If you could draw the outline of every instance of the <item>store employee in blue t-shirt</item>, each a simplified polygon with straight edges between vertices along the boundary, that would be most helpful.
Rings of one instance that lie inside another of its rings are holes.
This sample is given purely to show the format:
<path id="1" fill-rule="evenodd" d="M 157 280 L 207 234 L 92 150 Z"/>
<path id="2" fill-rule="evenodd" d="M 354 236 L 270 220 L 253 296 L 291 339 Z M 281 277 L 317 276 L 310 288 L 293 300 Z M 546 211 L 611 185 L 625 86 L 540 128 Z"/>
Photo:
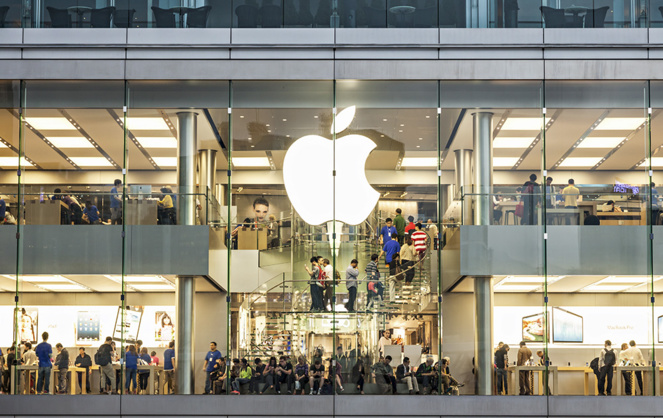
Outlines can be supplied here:
<path id="1" fill-rule="evenodd" d="M 210 342 L 210 351 L 206 354 L 204 368 L 206 375 L 205 390 L 204 394 L 212 394 L 212 382 L 211 375 L 219 366 L 219 362 L 222 357 L 221 353 L 216 349 L 217 345 L 216 342 Z"/>
<path id="2" fill-rule="evenodd" d="M 387 217 L 386 222 L 386 226 L 383 226 L 380 232 L 380 245 L 385 244 L 392 240 L 391 239 L 392 235 L 396 235 L 396 237 L 398 233 L 397 230 L 395 226 L 393 226 L 392 219 Z"/>
<path id="3" fill-rule="evenodd" d="M 385 255 L 385 263 L 388 264 L 392 261 L 394 254 L 400 253 L 400 245 L 398 242 L 398 238 L 397 234 L 393 234 L 390 240 L 385 243 L 379 257 L 380 259 L 384 253 Z"/>

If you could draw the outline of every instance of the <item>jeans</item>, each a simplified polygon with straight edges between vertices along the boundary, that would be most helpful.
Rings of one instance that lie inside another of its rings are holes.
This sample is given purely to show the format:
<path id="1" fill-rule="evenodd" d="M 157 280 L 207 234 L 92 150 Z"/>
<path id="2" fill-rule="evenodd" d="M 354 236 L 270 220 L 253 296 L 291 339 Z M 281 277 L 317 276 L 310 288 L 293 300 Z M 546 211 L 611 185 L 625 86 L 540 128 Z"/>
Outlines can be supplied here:
<path id="1" fill-rule="evenodd" d="M 295 380 L 295 389 L 298 390 L 304 391 L 305 389 L 306 384 L 309 382 L 309 378 L 306 376 L 304 376 L 299 379 L 300 380 Z"/>
<path id="2" fill-rule="evenodd" d="M 250 379 L 246 378 L 236 378 L 232 383 L 232 389 L 238 392 L 240 391 L 240 386 L 241 384 L 245 384 L 250 382 Z"/>
<path id="3" fill-rule="evenodd" d="M 41 393 L 42 391 L 45 393 L 49 393 L 51 371 L 52 367 L 39 367 L 38 370 L 37 393 Z"/>
<path id="4" fill-rule="evenodd" d="M 130 388 L 130 385 L 133 381 L 133 387 L 135 391 L 137 388 L 137 369 L 126 369 L 126 376 L 125 387 L 128 392 Z"/>
<path id="5" fill-rule="evenodd" d="M 566 224 L 569 225 L 579 225 L 579 214 L 577 213 L 573 213 L 571 214 L 567 214 L 566 217 Z M 576 206 L 565 206 L 565 209 L 572 209 L 577 211 L 578 207 Z"/>
<path id="6" fill-rule="evenodd" d="M 144 372 L 139 374 L 140 389 L 143 390 L 147 390 L 148 385 L 149 373 L 150 372 L 146 373 Z"/>
<path id="7" fill-rule="evenodd" d="M 85 373 L 86 375 L 86 381 L 85 385 L 86 389 L 86 393 L 89 394 L 91 392 L 90 385 L 90 381 L 89 377 L 90 377 L 89 373 L 85 372 L 81 372 L 77 372 L 78 380 L 78 385 L 82 390 L 82 386 L 83 374 Z"/>
<path id="8" fill-rule="evenodd" d="M 410 260 L 404 260 L 401 264 L 401 268 L 405 273 L 405 282 L 410 284 L 413 280 L 415 275 L 415 270 L 414 266 L 415 262 Z"/>
<path id="9" fill-rule="evenodd" d="M 58 370 L 58 380 L 59 382 L 58 387 L 58 391 L 61 393 L 66 393 L 67 391 L 67 380 L 68 368 L 63 368 Z"/>
<path id="10" fill-rule="evenodd" d="M 205 388 L 204 390 L 206 394 L 207 394 L 211 393 L 212 389 L 212 380 L 211 376 L 212 372 L 207 371 L 205 372 L 206 376 L 205 383 Z"/>
<path id="11" fill-rule="evenodd" d="M 105 392 L 106 382 L 107 378 L 110 382 L 110 388 L 111 392 L 116 392 L 116 374 L 114 369 L 111 363 L 100 367 L 100 392 Z M 121 386 L 121 381 L 119 383 Z"/>
<path id="12" fill-rule="evenodd" d="M 265 380 L 265 385 L 263 389 L 263 393 L 271 386 L 273 385 L 273 380 L 274 378 L 272 374 L 268 374 L 267 376 L 253 376 L 249 384 L 249 393 L 256 392 L 256 393 L 260 392 L 260 384 Z"/>
<path id="13" fill-rule="evenodd" d="M 349 298 L 347 304 L 345 305 L 346 309 L 350 312 L 354 312 L 355 308 L 355 304 L 357 291 L 357 287 L 353 286 L 348 289 L 349 291 Z"/>
<path id="14" fill-rule="evenodd" d="M 497 394 L 501 394 L 508 395 L 508 387 L 507 370 L 506 368 L 500 369 L 502 368 L 498 368 L 496 369 L 497 377 Z"/>
<path id="15" fill-rule="evenodd" d="M 600 370 L 598 381 L 598 390 L 600 395 L 605 395 L 603 394 L 611 395 L 612 386 L 613 370 L 613 366 L 603 366 Z M 606 377 L 607 379 L 607 388 L 606 385 Z"/>
<path id="16" fill-rule="evenodd" d="M 293 376 L 291 373 L 290 375 L 283 373 L 279 374 L 281 375 L 276 375 L 275 378 L 275 390 L 279 393 L 281 389 L 281 384 L 285 383 L 288 391 L 292 391 L 293 380 Z"/>
<path id="17" fill-rule="evenodd" d="M 323 301 L 323 289 L 316 284 L 310 284 L 310 290 L 312 301 L 312 310 L 324 310 Z"/>
<path id="18" fill-rule="evenodd" d="M 625 389 L 625 394 L 628 395 L 632 395 L 632 391 L 633 387 L 631 379 L 632 379 L 632 375 L 631 372 L 626 371 L 622 371 L 622 377 L 624 381 Z"/>
<path id="19" fill-rule="evenodd" d="M 175 387 L 174 383 L 175 381 L 174 370 L 166 370 L 165 373 L 165 379 L 166 393 L 170 394 L 175 392 Z"/>

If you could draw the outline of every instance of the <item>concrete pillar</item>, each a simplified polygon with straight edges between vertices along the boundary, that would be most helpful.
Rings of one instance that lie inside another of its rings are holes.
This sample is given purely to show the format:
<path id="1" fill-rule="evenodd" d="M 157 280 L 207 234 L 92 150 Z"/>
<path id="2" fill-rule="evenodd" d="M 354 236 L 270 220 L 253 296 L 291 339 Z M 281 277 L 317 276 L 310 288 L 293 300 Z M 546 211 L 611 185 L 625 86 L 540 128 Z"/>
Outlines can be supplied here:
<path id="1" fill-rule="evenodd" d="M 459 149 L 454 151 L 455 155 L 455 180 L 456 186 L 454 195 L 456 200 L 460 200 L 463 194 L 469 193 L 473 193 L 472 180 L 472 155 L 473 151 L 468 149 Z M 462 223 L 468 225 L 472 225 L 472 203 L 474 196 L 468 194 L 463 202 L 462 207 Z"/>
<path id="2" fill-rule="evenodd" d="M 193 394 L 195 386 L 194 381 L 194 310 L 195 279 L 191 276 L 177 276 L 176 303 L 176 360 L 177 368 L 176 375 L 178 394 Z M 178 119 L 178 164 L 177 168 L 178 188 L 177 209 L 178 225 L 195 225 L 195 189 L 197 150 L 197 113 L 190 111 L 177 113 Z"/>
<path id="3" fill-rule="evenodd" d="M 475 352 L 477 395 L 492 395 L 493 381 L 493 323 L 492 319 L 493 309 L 493 278 L 489 276 L 474 277 L 475 315 Z M 492 113 L 486 112 L 478 112 L 473 114 L 474 158 L 474 188 L 475 194 L 474 225 L 490 225 L 492 217 Z"/>
<path id="4" fill-rule="evenodd" d="M 198 196 L 202 208 L 200 212 L 200 220 L 203 225 L 208 221 L 213 221 L 212 216 L 217 212 L 213 209 L 218 207 L 215 196 L 216 188 L 216 171 L 217 165 L 216 150 L 206 149 L 199 151 L 199 172 L 200 176 L 198 193 L 202 195 L 207 195 L 207 200 L 202 196 Z"/>
<path id="5" fill-rule="evenodd" d="M 492 166 L 493 155 L 492 148 L 492 122 L 493 114 L 488 112 L 473 113 L 474 164 L 474 200 L 474 225 L 489 225 L 492 218 Z"/>
<path id="6" fill-rule="evenodd" d="M 452 186 L 443 184 L 444 185 L 440 185 L 440 197 L 439 195 L 440 203 L 440 211 L 442 215 L 443 217 L 445 213 L 450 204 L 451 200 L 449 199 L 450 197 L 449 190 Z M 441 223 L 442 219 L 440 219 Z"/>

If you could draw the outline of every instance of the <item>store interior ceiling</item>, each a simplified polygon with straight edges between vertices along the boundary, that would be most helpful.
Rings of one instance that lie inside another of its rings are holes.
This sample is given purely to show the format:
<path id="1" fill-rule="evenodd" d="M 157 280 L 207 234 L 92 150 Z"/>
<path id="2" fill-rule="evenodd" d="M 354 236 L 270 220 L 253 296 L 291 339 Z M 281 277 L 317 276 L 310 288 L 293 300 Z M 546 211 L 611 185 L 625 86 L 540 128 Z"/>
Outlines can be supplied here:
<path id="1" fill-rule="evenodd" d="M 547 169 L 590 170 L 635 170 L 645 161 L 646 109 L 547 109 L 545 141 Z M 58 170 L 120 170 L 123 159 L 123 121 L 121 109 L 27 109 L 24 148 L 28 169 Z M 435 170 L 437 122 L 435 109 L 411 109 L 358 109 L 350 127 L 339 135 L 358 134 L 369 137 L 378 145 L 368 158 L 366 170 Z M 297 138 L 307 135 L 330 137 L 331 116 L 330 109 L 234 109 L 233 114 L 233 157 L 235 170 L 281 170 L 286 151 Z M 174 170 L 176 166 L 177 109 L 131 109 L 127 123 L 129 170 Z M 539 109 L 489 109 L 493 113 L 495 170 L 539 170 L 541 166 L 541 149 L 544 139 L 539 129 L 544 121 Z M 443 170 L 454 170 L 453 150 L 473 148 L 472 109 L 443 109 L 440 134 L 442 139 Z M 199 148 L 221 149 L 228 146 L 228 115 L 226 109 L 195 109 L 198 114 Z M 0 110 L 0 162 L 9 167 L 17 162 L 18 140 L 18 112 L 14 109 Z M 654 110 L 652 114 L 652 145 L 654 166 L 663 166 L 663 153 L 656 157 L 663 144 L 663 121 L 662 110 Z M 227 163 L 225 152 L 218 152 L 218 168 L 223 170 Z M 407 158 L 424 159 L 413 162 L 421 166 L 409 166 Z"/>
<path id="2" fill-rule="evenodd" d="M 40 292 L 63 293 L 81 292 L 104 293 L 119 293 L 121 289 L 122 277 L 118 275 L 19 275 L 18 292 Z M 169 275 L 136 275 L 134 276 L 125 276 L 125 283 L 126 291 L 130 293 L 174 293 L 176 289 L 176 277 Z M 0 292 L 16 292 L 17 284 L 14 275 L 0 275 Z M 195 277 L 195 287 L 197 292 L 214 292 L 219 291 L 209 281 L 202 277 Z"/>
<path id="3" fill-rule="evenodd" d="M 547 280 L 547 289 L 548 293 L 578 294 L 583 293 L 646 293 L 651 292 L 652 276 L 592 276 L 588 275 L 554 276 L 548 275 Z M 499 293 L 544 293 L 544 276 L 494 276 L 494 292 Z M 474 289 L 474 278 L 465 275 L 450 291 L 457 293 L 472 293 Z M 663 276 L 653 276 L 653 292 L 663 292 Z"/>

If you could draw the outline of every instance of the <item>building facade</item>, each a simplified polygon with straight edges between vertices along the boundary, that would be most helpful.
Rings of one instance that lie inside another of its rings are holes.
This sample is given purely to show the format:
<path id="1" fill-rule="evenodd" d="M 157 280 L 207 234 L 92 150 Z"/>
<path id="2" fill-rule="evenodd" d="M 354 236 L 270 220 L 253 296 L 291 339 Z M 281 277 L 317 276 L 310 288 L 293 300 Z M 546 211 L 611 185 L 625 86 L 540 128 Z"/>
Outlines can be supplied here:
<path id="1" fill-rule="evenodd" d="M 96 415 L 343 416 L 658 416 L 662 346 L 660 210 L 663 89 L 660 60 L 663 31 L 663 1 L 558 0 L 308 1 L 96 2 L 0 1 L 0 155 L 0 236 L 5 244 L 0 259 L 0 341 L 4 362 L 0 416 Z M 293 368 L 259 379 L 234 381 L 233 360 L 246 359 L 254 373 L 281 355 Z M 56 367 L 41 370 L 24 354 L 41 342 L 46 331 Z M 108 336 L 112 341 L 116 387 L 104 380 L 97 352 Z M 144 347 L 150 363 L 138 365 L 138 382 L 130 381 L 135 346 Z M 297 371 L 313 369 L 322 364 L 322 378 L 296 379 Z M 81 347 L 90 357 L 91 369 L 76 367 Z M 174 345 L 174 373 L 164 364 L 171 341 Z M 43 390 L 89 396 L 29 396 Z M 398 372 L 406 357 L 412 370 L 412 379 Z M 58 343 L 69 353 L 69 367 L 59 352 Z M 304 390 L 306 398 L 286 396 Z"/>

